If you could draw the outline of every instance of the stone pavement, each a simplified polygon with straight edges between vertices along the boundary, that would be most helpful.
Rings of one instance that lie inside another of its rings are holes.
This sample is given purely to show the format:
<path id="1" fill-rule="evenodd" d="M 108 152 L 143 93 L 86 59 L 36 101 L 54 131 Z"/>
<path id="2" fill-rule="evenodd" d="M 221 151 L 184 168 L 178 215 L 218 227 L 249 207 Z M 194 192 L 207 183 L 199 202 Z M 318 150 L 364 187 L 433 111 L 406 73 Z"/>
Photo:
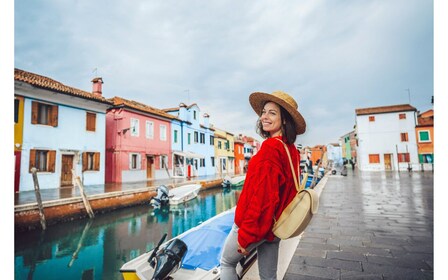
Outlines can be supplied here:
<path id="1" fill-rule="evenodd" d="M 433 247 L 434 243 L 433 218 L 433 172 L 364 172 L 349 170 L 348 177 L 330 176 L 321 194 L 319 212 L 313 219 L 303 235 L 283 279 L 289 280 L 296 279 L 304 280 L 331 279 L 433 279 Z"/>

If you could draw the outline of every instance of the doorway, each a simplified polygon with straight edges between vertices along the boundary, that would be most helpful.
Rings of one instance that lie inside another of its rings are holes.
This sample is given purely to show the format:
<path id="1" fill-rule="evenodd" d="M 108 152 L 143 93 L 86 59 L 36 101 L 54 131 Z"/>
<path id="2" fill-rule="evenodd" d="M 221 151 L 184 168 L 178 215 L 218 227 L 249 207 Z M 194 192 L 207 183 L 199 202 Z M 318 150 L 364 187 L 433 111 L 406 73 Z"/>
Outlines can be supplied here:
<path id="1" fill-rule="evenodd" d="M 391 171 L 392 169 L 392 154 L 384 154 L 384 160 L 385 170 L 387 171 Z"/>
<path id="2" fill-rule="evenodd" d="M 154 156 L 150 155 L 152 156 L 147 156 L 147 180 L 149 180 L 153 179 L 153 174 L 154 160 Z"/>
<path id="3" fill-rule="evenodd" d="M 71 186 L 73 185 L 72 180 L 72 175 L 73 163 L 74 155 L 62 155 L 62 159 L 61 176 L 61 187 L 67 186 Z"/>

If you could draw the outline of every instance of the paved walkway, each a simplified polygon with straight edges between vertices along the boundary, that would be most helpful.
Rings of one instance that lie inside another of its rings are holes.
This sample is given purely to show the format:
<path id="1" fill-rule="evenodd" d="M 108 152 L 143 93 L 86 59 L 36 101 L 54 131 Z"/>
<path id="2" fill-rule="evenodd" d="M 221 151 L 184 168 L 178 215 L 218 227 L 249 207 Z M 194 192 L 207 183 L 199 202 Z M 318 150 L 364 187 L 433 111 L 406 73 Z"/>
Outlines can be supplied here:
<path id="1" fill-rule="evenodd" d="M 330 176 L 321 194 L 319 211 L 303 235 L 288 268 L 284 279 L 316 280 L 321 279 L 433 279 L 433 242 L 434 238 L 433 223 L 433 172 L 398 173 L 394 172 L 361 172 L 349 170 L 348 177 Z"/>

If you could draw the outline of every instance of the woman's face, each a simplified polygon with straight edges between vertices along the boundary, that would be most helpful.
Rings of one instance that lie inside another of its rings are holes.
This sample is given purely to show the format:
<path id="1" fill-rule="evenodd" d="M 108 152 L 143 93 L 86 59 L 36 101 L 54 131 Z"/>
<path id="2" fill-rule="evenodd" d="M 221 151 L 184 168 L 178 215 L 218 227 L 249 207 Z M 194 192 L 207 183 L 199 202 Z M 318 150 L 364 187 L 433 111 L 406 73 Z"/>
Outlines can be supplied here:
<path id="1" fill-rule="evenodd" d="M 270 135 L 270 137 L 278 136 L 282 134 L 281 131 L 281 126 L 282 122 L 281 117 L 280 106 L 273 102 L 267 102 L 264 107 L 261 114 L 260 119 L 264 131 L 268 132 Z"/>

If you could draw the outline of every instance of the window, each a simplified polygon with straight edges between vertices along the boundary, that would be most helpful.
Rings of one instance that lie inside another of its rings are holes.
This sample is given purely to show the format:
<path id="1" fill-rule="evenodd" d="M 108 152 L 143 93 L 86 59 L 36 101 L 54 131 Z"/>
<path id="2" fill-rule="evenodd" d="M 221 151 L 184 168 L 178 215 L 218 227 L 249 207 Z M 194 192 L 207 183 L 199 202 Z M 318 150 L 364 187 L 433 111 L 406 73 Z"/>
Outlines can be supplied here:
<path id="1" fill-rule="evenodd" d="M 205 134 L 204 133 L 200 133 L 200 143 L 205 144 Z"/>
<path id="2" fill-rule="evenodd" d="M 58 125 L 58 106 L 33 101 L 32 104 L 32 121 L 31 119 L 32 124 L 38 124 L 47 125 L 55 127 Z"/>
<path id="3" fill-rule="evenodd" d="M 222 144 L 220 140 L 218 140 L 218 149 L 221 149 L 222 148 Z"/>
<path id="4" fill-rule="evenodd" d="M 213 157 L 211 157 L 211 164 L 213 168 L 215 165 L 215 158 Z"/>
<path id="5" fill-rule="evenodd" d="M 85 152 L 83 153 L 82 154 L 82 171 L 99 171 L 100 169 L 100 153 L 98 152 Z"/>
<path id="6" fill-rule="evenodd" d="M 369 122 L 374 122 L 375 120 L 375 116 L 369 116 Z"/>
<path id="7" fill-rule="evenodd" d="M 214 145 L 214 137 L 212 134 L 210 137 L 210 145 Z"/>
<path id="8" fill-rule="evenodd" d="M 33 167 L 37 169 L 37 172 L 50 172 L 54 173 L 55 171 L 55 163 L 56 151 L 54 150 L 45 150 L 31 149 L 30 151 L 29 172 L 30 172 Z"/>
<path id="9" fill-rule="evenodd" d="M 153 139 L 154 133 L 154 123 L 150 121 L 146 121 L 145 126 L 145 134 L 147 139 Z"/>
<path id="10" fill-rule="evenodd" d="M 166 125 L 160 125 L 160 140 L 162 141 L 166 141 L 167 139 L 167 129 Z"/>
<path id="11" fill-rule="evenodd" d="M 200 159 L 200 167 L 205 167 L 205 159 Z"/>
<path id="12" fill-rule="evenodd" d="M 422 163 L 433 163 L 434 157 L 433 159 L 433 154 L 420 154 L 419 157 L 419 162 Z"/>
<path id="13" fill-rule="evenodd" d="M 137 136 L 138 138 L 139 134 L 139 120 L 137 119 L 131 118 L 130 121 L 131 136 Z"/>
<path id="14" fill-rule="evenodd" d="M 94 113 L 86 112 L 86 130 L 89 131 L 95 132 L 96 130 L 96 114 Z"/>
<path id="15" fill-rule="evenodd" d="M 369 163 L 373 164 L 376 163 L 380 163 L 380 158 L 379 154 L 369 154 Z"/>
<path id="16" fill-rule="evenodd" d="M 14 102 L 14 123 L 18 123 L 19 109 L 20 101 L 19 99 L 15 99 Z"/>
<path id="17" fill-rule="evenodd" d="M 421 142 L 431 142 L 430 135 L 429 131 L 425 130 L 427 131 L 418 131 L 418 139 L 419 137 L 418 141 Z"/>
<path id="18" fill-rule="evenodd" d="M 409 153 L 398 153 L 398 161 L 399 163 L 406 162 L 410 162 L 410 157 Z"/>
<path id="19" fill-rule="evenodd" d="M 198 143 L 198 133 L 196 130 L 194 133 L 194 143 Z"/>
<path id="20" fill-rule="evenodd" d="M 408 133 L 402 133 L 400 134 L 401 136 L 401 142 L 408 142 Z"/>
<path id="21" fill-rule="evenodd" d="M 225 148 L 226 150 L 230 150 L 230 145 L 228 139 L 225 143 Z"/>
<path id="22" fill-rule="evenodd" d="M 161 169 L 165 169 L 168 168 L 168 159 L 167 155 L 161 155 L 160 158 L 160 165 L 159 165 Z"/>
<path id="23" fill-rule="evenodd" d="M 190 144 L 191 144 L 191 133 L 188 133 L 187 138 L 187 143 Z"/>
<path id="24" fill-rule="evenodd" d="M 174 130 L 174 143 L 178 143 L 178 130 Z"/>
<path id="25" fill-rule="evenodd" d="M 406 114 L 404 113 L 400 113 L 399 116 L 400 121 L 402 119 L 406 119 Z"/>
<path id="26" fill-rule="evenodd" d="M 197 113 L 195 110 L 194 112 L 193 110 L 194 119 L 195 121 L 197 117 Z"/>
<path id="27" fill-rule="evenodd" d="M 129 166 L 130 170 L 134 170 L 142 168 L 141 167 L 141 159 L 140 154 L 134 153 L 130 153 L 129 156 Z"/>

